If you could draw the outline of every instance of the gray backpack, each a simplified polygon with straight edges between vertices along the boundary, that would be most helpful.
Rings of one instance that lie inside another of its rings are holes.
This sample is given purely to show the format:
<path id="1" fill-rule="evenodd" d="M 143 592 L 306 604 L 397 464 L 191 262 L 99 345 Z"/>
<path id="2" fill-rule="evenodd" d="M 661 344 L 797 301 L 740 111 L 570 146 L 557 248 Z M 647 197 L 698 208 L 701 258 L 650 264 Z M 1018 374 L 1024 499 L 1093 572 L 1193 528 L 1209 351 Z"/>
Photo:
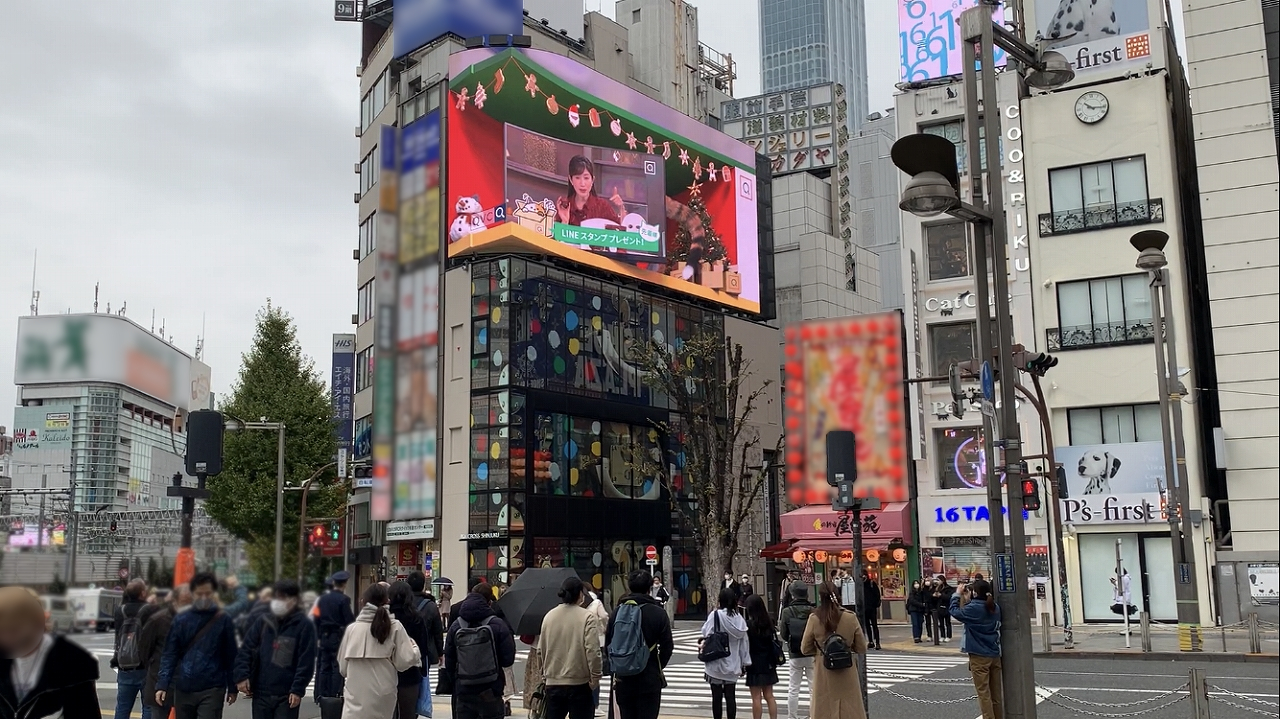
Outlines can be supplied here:
<path id="1" fill-rule="evenodd" d="M 488 617 L 474 627 L 461 618 L 457 618 L 458 627 L 453 640 L 456 646 L 456 654 L 455 681 L 458 686 L 486 686 L 498 680 L 502 674 L 497 652 L 496 639 L 492 629 L 489 625 L 494 617 Z"/>

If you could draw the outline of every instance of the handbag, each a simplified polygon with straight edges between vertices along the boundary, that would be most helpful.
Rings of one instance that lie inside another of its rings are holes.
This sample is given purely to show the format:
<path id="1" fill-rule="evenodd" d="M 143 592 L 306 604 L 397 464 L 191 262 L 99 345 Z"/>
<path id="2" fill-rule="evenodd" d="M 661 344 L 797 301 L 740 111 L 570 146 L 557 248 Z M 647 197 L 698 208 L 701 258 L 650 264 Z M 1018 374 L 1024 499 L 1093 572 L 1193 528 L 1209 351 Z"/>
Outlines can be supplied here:
<path id="1" fill-rule="evenodd" d="M 344 701 L 342 696 L 336 697 L 319 697 L 318 701 L 320 709 L 321 719 L 341 719 L 343 713 Z"/>
<path id="2" fill-rule="evenodd" d="M 432 691 L 432 687 L 429 672 L 423 672 L 420 687 L 420 691 L 417 703 L 416 710 L 417 716 L 431 718 L 433 710 Z"/>
<path id="3" fill-rule="evenodd" d="M 775 632 L 772 639 L 773 655 L 773 660 L 775 667 L 780 667 L 787 663 L 787 658 L 782 641 Z"/>
<path id="4" fill-rule="evenodd" d="M 698 659 L 704 663 L 708 663 L 729 657 L 731 655 L 730 638 L 727 632 L 723 632 L 720 628 L 720 616 L 718 610 L 714 615 L 714 630 L 702 639 L 698 652 Z"/>
<path id="5" fill-rule="evenodd" d="M 545 719 L 547 713 L 546 708 L 546 687 L 545 682 L 540 682 L 534 690 L 531 696 L 530 705 L 526 707 L 529 719 Z"/>
<path id="6" fill-rule="evenodd" d="M 444 696 L 454 694 L 454 674 L 450 668 L 442 664 L 438 670 L 435 688 L 436 694 Z"/>

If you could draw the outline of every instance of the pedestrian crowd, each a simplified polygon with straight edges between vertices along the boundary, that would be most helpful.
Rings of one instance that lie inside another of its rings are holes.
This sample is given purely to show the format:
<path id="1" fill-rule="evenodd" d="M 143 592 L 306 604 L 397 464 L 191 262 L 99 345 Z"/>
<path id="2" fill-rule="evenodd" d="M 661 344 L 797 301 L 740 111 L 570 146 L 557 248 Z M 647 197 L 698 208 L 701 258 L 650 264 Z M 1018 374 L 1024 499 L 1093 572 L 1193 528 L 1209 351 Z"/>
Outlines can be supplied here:
<path id="1" fill-rule="evenodd" d="M 454 604 L 451 584 L 443 585 L 437 601 L 420 571 L 401 581 L 369 585 L 356 611 L 346 593 L 347 572 L 333 574 L 329 591 L 312 602 L 292 580 L 261 588 L 253 602 L 233 578 L 223 585 L 233 599 L 224 606 L 218 599 L 219 581 L 211 574 L 198 574 L 159 601 L 139 579 L 127 585 L 115 618 L 116 719 L 130 719 L 140 699 L 142 718 L 215 719 L 242 697 L 251 703 L 252 719 L 296 719 L 310 684 L 324 719 L 408 719 L 432 715 L 434 698 L 448 696 L 453 719 L 500 719 L 511 715 L 517 639 L 531 648 L 525 671 L 523 703 L 532 719 L 658 719 L 674 642 L 661 579 L 639 569 L 627 577 L 627 591 L 610 613 L 600 595 L 574 575 L 562 580 L 555 605 L 520 637 L 499 606 L 494 588 L 481 578 L 471 579 L 467 594 Z M 752 719 L 779 719 L 775 688 L 785 667 L 788 719 L 866 719 L 856 657 L 881 646 L 876 618 L 880 588 L 864 574 L 861 603 L 850 611 L 849 575 L 836 575 L 814 587 L 789 574 L 775 618 L 746 575 L 739 582 L 729 572 L 701 629 L 698 650 L 716 719 L 737 719 L 736 686 L 743 681 L 750 694 Z M 97 660 L 78 645 L 46 633 L 44 609 L 37 595 L 21 587 L 0 588 L 0 717 L 98 719 Z M 1001 719 L 1000 611 L 990 584 L 981 578 L 956 588 L 939 578 L 914 582 L 907 602 L 915 641 L 926 635 L 950 642 L 952 617 L 965 627 L 959 650 L 966 653 L 984 719 Z M 810 687 L 810 711 L 804 712 L 798 701 L 805 681 Z M 602 708 L 601 680 L 610 676 L 612 689 Z"/>

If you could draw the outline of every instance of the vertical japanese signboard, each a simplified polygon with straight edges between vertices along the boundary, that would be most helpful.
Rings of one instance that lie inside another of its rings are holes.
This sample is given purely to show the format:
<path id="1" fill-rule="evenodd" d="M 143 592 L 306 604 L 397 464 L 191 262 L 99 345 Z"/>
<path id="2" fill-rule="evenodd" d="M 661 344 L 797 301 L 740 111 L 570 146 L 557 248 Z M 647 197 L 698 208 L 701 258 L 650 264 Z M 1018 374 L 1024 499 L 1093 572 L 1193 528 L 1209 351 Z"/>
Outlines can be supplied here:
<path id="1" fill-rule="evenodd" d="M 355 334 L 333 334 L 332 339 L 332 365 L 330 386 L 335 438 L 339 454 L 350 453 L 353 440 L 353 414 L 355 339 Z"/>

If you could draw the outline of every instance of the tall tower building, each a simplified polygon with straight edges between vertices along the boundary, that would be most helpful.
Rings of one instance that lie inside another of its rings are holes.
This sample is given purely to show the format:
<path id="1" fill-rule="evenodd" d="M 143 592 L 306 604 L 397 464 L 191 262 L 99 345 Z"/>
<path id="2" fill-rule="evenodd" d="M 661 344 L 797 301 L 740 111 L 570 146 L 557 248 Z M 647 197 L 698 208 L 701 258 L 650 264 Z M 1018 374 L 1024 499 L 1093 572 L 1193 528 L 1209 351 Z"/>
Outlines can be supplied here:
<path id="1" fill-rule="evenodd" d="M 864 0 L 760 0 L 762 90 L 765 94 L 831 82 L 842 84 L 847 90 L 851 130 L 860 127 L 869 113 Z"/>

